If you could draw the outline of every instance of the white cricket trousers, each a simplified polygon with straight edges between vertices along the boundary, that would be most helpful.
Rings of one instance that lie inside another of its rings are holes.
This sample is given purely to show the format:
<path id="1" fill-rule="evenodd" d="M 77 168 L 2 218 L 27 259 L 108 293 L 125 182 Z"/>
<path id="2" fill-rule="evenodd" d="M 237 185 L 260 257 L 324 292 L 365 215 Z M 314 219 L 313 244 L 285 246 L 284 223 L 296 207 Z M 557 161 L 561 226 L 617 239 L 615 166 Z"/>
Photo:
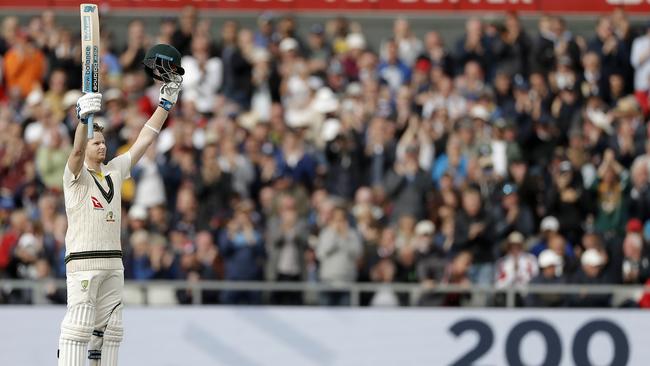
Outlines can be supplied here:
<path id="1" fill-rule="evenodd" d="M 67 312 L 62 322 L 59 343 L 58 366 L 86 366 L 86 360 L 90 358 L 90 365 L 97 366 L 116 366 L 119 346 L 123 336 L 122 315 L 122 299 L 124 280 L 124 270 L 90 270 L 88 271 L 78 271 L 67 274 Z"/>

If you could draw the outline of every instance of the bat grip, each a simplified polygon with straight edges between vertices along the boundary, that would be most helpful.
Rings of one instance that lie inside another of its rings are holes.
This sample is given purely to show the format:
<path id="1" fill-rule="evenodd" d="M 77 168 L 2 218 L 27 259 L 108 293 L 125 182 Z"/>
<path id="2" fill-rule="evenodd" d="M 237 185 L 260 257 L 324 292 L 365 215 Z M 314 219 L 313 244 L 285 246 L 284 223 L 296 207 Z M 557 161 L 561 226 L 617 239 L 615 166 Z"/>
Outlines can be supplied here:
<path id="1" fill-rule="evenodd" d="M 94 137 L 93 124 L 93 119 L 94 115 L 92 114 L 91 114 L 87 116 L 87 137 L 88 139 L 92 139 Z"/>

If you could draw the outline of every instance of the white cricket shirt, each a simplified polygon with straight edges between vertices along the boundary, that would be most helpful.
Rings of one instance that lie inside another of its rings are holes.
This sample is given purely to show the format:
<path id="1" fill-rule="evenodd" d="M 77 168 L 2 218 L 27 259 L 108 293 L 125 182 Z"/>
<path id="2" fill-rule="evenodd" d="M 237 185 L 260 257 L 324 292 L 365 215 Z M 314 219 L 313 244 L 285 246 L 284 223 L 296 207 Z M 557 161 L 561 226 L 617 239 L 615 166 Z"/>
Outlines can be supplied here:
<path id="1" fill-rule="evenodd" d="M 101 174 L 97 174 L 91 171 L 85 164 L 78 176 L 74 176 L 67 164 L 64 171 L 63 180 L 63 187 L 68 225 L 65 239 L 66 251 L 66 272 L 72 272 L 84 270 L 104 270 L 123 269 L 120 235 L 121 223 L 121 190 L 122 182 L 130 177 L 131 160 L 130 151 L 114 158 L 107 165 L 101 164 Z"/>

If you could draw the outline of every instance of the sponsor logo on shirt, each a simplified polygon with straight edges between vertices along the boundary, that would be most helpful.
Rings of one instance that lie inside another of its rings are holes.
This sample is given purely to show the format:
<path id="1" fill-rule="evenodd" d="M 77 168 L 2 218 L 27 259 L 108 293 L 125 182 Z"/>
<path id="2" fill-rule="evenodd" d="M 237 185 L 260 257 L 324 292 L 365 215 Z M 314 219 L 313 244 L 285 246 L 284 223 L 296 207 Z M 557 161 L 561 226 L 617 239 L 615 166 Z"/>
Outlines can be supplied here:
<path id="1" fill-rule="evenodd" d="M 96 210 L 104 210 L 104 208 L 100 201 L 95 197 L 93 196 L 91 196 L 91 199 L 93 207 Z"/>

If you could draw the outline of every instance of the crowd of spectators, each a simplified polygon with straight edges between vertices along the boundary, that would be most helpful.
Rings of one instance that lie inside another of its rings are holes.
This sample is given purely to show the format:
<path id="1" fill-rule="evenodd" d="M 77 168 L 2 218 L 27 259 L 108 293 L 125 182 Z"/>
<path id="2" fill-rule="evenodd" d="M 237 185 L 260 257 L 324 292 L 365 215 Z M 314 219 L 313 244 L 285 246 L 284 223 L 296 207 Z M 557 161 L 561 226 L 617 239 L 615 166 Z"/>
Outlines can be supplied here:
<path id="1" fill-rule="evenodd" d="M 423 305 L 463 306 L 468 297 L 434 292 L 439 285 L 493 285 L 500 289 L 529 283 L 644 284 L 650 276 L 650 146 L 646 124 L 650 111 L 650 24 L 633 25 L 620 9 L 597 18 L 591 37 L 576 37 L 562 17 L 540 15 L 537 30 L 523 28 L 516 13 L 506 13 L 497 22 L 468 17 L 464 35 L 453 44 L 445 44 L 434 22 L 426 34 L 413 34 L 407 18 L 395 18 L 391 37 L 371 46 L 361 26 L 346 17 L 335 17 L 300 34 L 292 15 L 263 13 L 254 29 L 244 28 L 231 19 L 215 25 L 188 6 L 175 18 L 131 20 L 125 40 L 114 39 L 110 27 L 103 25 L 100 70 L 105 108 L 95 120 L 104 125 L 109 158 L 127 150 L 155 106 L 159 87 L 144 72 L 140 63 L 147 48 L 157 43 L 172 43 L 182 54 L 185 73 L 181 98 L 155 145 L 136 166 L 122 188 L 123 249 L 126 279 L 139 281 L 190 280 L 420 283 L 428 291 L 418 301 Z M 64 262 L 66 219 L 62 196 L 62 175 L 70 148 L 81 75 L 79 34 L 64 28 L 48 10 L 22 24 L 13 16 L 4 17 L 0 37 L 0 278 L 38 279 L 65 278 Z M 649 301 L 600 295 L 545 295 L 518 297 L 518 304 L 534 306 L 638 306 Z M 278 292 L 267 298 L 254 291 L 205 292 L 203 302 L 301 304 L 307 301 L 302 293 Z M 362 300 L 370 305 L 400 305 L 405 301 L 388 287 Z M 1 287 L 0 303 L 31 302 L 30 293 Z M 314 303 L 340 305 L 349 303 L 348 294 L 333 292 L 310 300 Z M 145 22 L 159 22 L 158 34 L 146 34 Z M 191 290 L 176 293 L 180 303 L 192 302 Z M 52 288 L 48 293 L 49 302 L 66 298 Z M 485 300 L 496 305 L 504 300 L 497 296 Z"/>

